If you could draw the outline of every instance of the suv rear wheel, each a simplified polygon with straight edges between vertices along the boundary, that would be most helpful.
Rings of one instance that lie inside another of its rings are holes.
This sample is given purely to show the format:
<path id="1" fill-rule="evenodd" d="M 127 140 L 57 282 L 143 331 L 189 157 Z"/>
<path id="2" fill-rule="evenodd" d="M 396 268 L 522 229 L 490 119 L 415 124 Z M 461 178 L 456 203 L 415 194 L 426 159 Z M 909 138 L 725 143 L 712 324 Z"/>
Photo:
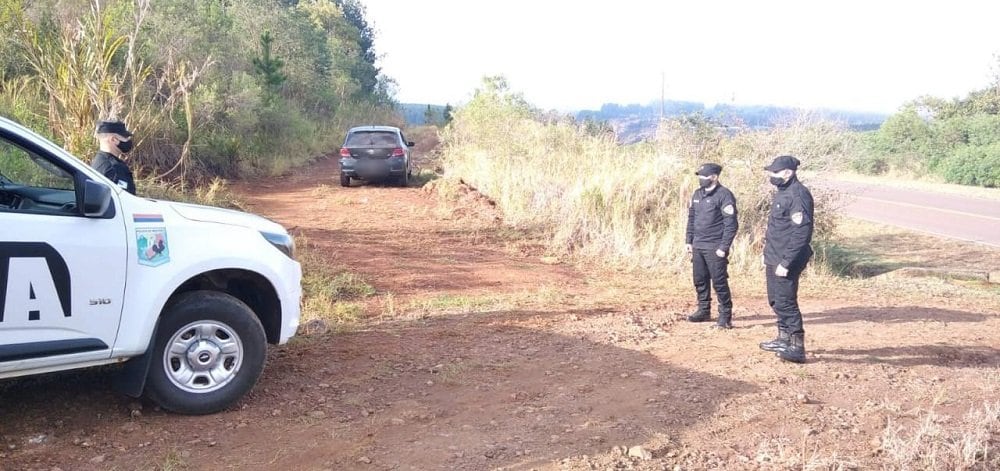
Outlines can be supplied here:
<path id="1" fill-rule="evenodd" d="M 340 182 L 341 186 L 345 187 L 349 187 L 351 183 L 351 177 L 345 174 L 341 173 L 340 176 Z"/>
<path id="2" fill-rule="evenodd" d="M 235 403 L 253 387 L 263 370 L 266 358 L 266 336 L 260 321 L 251 309 L 240 300 L 228 294 L 211 291 L 194 291 L 184 294 L 164 312 L 157 330 L 146 387 L 149 396 L 163 408 L 183 414 L 207 414 L 217 412 Z"/>

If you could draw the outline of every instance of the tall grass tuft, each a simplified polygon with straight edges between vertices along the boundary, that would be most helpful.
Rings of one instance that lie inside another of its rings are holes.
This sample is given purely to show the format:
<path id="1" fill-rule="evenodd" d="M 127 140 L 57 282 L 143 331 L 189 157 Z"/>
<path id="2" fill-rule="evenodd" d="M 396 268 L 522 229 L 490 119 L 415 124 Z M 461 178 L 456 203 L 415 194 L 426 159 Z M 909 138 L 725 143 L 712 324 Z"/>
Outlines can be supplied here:
<path id="1" fill-rule="evenodd" d="M 882 439 L 881 450 L 886 455 L 886 464 L 890 469 L 951 470 L 1000 470 L 1000 454 L 997 449 L 1000 438 L 1000 402 L 987 402 L 981 408 L 971 409 L 965 417 L 950 425 L 948 418 L 929 412 L 917 423 L 909 428 L 890 422 L 885 429 Z"/>
<path id="2" fill-rule="evenodd" d="M 701 162 L 714 161 L 724 166 L 721 182 L 733 191 L 738 199 L 740 230 L 731 252 L 730 269 L 736 271 L 758 270 L 765 225 L 772 191 L 761 168 L 779 154 L 796 154 L 808 168 L 824 167 L 852 150 L 846 131 L 833 124 L 798 118 L 773 131 L 726 130 L 700 117 L 661 122 L 655 141 L 623 146 L 610 135 L 592 132 L 571 120 L 543 120 L 521 96 L 510 91 L 502 79 L 490 78 L 468 104 L 455 113 L 453 123 L 441 134 L 446 177 L 460 178 L 495 201 L 509 224 L 547 228 L 555 248 L 568 252 L 593 255 L 634 267 L 666 267 L 680 271 L 686 264 L 684 239 L 690 195 L 698 186 L 693 172 Z M 817 240 L 832 232 L 833 218 L 828 216 L 826 198 L 814 191 L 817 202 Z"/>

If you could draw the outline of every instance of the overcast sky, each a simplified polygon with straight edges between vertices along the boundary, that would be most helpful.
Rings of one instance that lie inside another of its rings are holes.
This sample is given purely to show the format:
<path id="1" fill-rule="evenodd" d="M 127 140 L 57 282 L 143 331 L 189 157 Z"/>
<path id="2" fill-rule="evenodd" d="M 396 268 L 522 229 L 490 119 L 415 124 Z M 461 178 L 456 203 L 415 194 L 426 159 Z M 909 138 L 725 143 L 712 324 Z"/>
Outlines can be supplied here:
<path id="1" fill-rule="evenodd" d="M 403 102 L 454 104 L 467 101 L 484 75 L 502 74 L 536 106 L 566 111 L 599 107 L 603 103 L 645 103 L 659 99 L 663 73 L 667 99 L 811 107 L 890 112 L 906 101 L 927 94 L 950 99 L 991 83 L 1000 50 L 1000 2 L 963 0 L 898 2 L 882 0 L 798 1 L 659 1 L 621 0 L 597 2 L 553 0 L 363 0 L 377 34 L 375 45 L 384 73 L 398 81 L 398 98 Z"/>

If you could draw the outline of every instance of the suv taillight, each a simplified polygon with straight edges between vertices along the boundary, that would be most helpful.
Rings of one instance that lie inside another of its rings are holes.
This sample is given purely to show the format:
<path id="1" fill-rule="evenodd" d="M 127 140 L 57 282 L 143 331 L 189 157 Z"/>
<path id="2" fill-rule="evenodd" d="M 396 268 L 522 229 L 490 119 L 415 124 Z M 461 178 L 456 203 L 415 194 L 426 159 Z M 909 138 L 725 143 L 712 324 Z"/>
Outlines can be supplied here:
<path id="1" fill-rule="evenodd" d="M 391 155 L 393 157 L 401 157 L 405 155 L 403 149 L 401 148 L 394 148 Z"/>
<path id="2" fill-rule="evenodd" d="M 349 149 L 345 148 L 341 148 L 339 153 L 341 157 L 351 157 L 351 155 Z"/>

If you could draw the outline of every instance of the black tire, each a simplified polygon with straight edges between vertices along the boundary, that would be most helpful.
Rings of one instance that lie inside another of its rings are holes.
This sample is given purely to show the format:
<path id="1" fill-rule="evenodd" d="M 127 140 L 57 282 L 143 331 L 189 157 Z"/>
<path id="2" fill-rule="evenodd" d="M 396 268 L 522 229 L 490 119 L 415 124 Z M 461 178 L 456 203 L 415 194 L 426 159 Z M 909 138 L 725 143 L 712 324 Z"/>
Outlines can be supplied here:
<path id="1" fill-rule="evenodd" d="M 351 183 L 351 177 L 341 172 L 340 177 L 340 183 L 342 187 L 349 187 Z"/>
<path id="2" fill-rule="evenodd" d="M 162 313 L 156 334 L 146 386 L 147 395 L 164 409 L 183 414 L 208 414 L 220 411 L 232 405 L 240 399 L 255 385 L 265 366 L 267 345 L 265 332 L 259 319 L 245 303 L 228 294 L 211 291 L 193 291 L 183 295 Z M 172 342 L 179 346 L 189 342 L 184 354 L 168 353 L 168 344 Z M 183 386 L 178 383 L 188 371 L 192 379 Z M 198 368 L 210 368 L 212 374 Z"/>
<path id="3" fill-rule="evenodd" d="M 401 187 L 407 187 L 409 184 L 409 172 L 405 172 L 397 178 L 397 185 Z"/>

